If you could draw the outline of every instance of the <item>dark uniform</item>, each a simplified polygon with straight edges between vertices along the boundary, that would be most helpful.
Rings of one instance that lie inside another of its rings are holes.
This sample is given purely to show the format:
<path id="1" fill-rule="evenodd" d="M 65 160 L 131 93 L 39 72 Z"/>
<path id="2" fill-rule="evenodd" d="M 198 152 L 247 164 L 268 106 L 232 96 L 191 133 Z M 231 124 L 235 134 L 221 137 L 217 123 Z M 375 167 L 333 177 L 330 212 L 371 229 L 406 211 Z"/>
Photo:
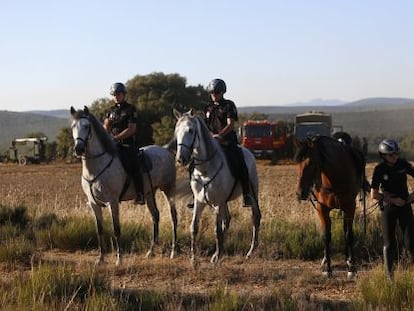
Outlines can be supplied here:
<path id="1" fill-rule="evenodd" d="M 136 146 L 136 140 L 135 135 L 133 135 L 124 139 L 117 141 L 117 145 L 121 160 L 125 169 L 133 178 L 137 196 L 142 196 L 143 190 L 143 184 L 139 164 L 137 157 L 138 150 Z M 137 111 L 134 106 L 126 102 L 123 102 L 110 108 L 105 117 L 112 121 L 111 126 L 111 131 L 112 135 L 117 135 L 127 128 L 129 123 L 137 123 Z"/>
<path id="2" fill-rule="evenodd" d="M 241 184 L 245 201 L 250 199 L 245 197 L 250 194 L 249 176 L 242 150 L 238 145 L 236 132 L 233 130 L 222 137 L 221 145 L 226 155 L 230 169 L 235 178 L 239 180 Z M 218 134 L 227 124 L 227 119 L 230 118 L 236 121 L 238 120 L 237 110 L 233 101 L 222 98 L 218 103 L 219 104 L 211 102 L 205 108 L 206 123 L 210 131 L 214 134 Z"/>
<path id="3" fill-rule="evenodd" d="M 414 252 L 412 236 L 413 232 L 413 214 L 411 204 L 407 204 L 403 206 L 389 205 L 382 204 L 382 223 L 384 246 L 384 257 L 387 273 L 392 274 L 392 268 L 395 249 L 395 233 L 397 219 L 399 223 L 403 234 L 405 248 L 414 256 Z M 381 189 L 383 193 L 393 198 L 397 197 L 407 201 L 409 194 L 407 184 L 407 175 L 414 177 L 414 169 L 410 163 L 403 159 L 399 158 L 393 166 L 388 165 L 385 161 L 377 165 L 374 170 L 371 187 L 374 189 Z"/>

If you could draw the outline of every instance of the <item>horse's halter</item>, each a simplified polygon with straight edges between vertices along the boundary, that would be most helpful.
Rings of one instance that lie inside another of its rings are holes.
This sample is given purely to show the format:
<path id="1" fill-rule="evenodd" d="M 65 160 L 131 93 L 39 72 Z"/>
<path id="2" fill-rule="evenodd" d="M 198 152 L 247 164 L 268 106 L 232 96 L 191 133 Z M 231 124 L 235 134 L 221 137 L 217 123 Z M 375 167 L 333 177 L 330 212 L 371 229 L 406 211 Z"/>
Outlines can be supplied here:
<path id="1" fill-rule="evenodd" d="M 105 154 L 106 152 L 105 150 L 102 152 L 98 154 L 94 155 L 88 155 L 87 152 L 87 148 L 89 140 L 91 137 L 92 132 L 91 131 L 91 122 L 88 116 L 81 116 L 77 118 L 78 123 L 80 119 L 86 119 L 88 122 L 88 129 L 87 134 L 85 138 L 79 137 L 79 136 L 75 138 L 75 142 L 79 141 L 83 144 L 84 150 L 80 153 L 82 154 L 83 152 L 83 155 L 76 155 L 76 149 L 77 143 L 75 143 L 75 156 L 82 159 L 94 159 L 99 157 Z M 75 125 L 72 125 L 72 130 L 74 126 Z"/>
<path id="2" fill-rule="evenodd" d="M 195 166 L 203 164 L 209 161 L 214 158 L 215 154 L 217 153 L 217 149 L 213 152 L 211 156 L 210 156 L 205 159 L 199 159 L 193 156 L 193 151 L 195 147 L 194 146 L 196 142 L 196 138 L 198 138 L 200 140 L 198 132 L 192 128 L 191 129 L 193 132 L 193 137 L 192 137 L 190 145 L 189 145 L 182 143 L 181 143 L 177 145 L 183 147 L 188 150 L 189 150 L 190 153 L 192 158 L 194 161 L 193 162 Z M 193 122 L 190 123 L 193 124 Z"/>

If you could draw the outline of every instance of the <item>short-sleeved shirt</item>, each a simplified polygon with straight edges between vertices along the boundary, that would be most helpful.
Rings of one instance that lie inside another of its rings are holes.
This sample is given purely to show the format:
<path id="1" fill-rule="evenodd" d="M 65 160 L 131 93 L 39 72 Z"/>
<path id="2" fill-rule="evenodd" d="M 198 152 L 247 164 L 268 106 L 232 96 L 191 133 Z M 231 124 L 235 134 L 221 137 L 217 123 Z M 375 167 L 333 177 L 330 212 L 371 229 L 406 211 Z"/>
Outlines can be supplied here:
<path id="1" fill-rule="evenodd" d="M 217 134 L 225 127 L 227 126 L 227 120 L 228 118 L 238 121 L 237 109 L 233 101 L 222 98 L 218 104 L 212 102 L 208 104 L 205 108 L 206 123 L 209 129 L 212 133 Z M 234 130 L 226 134 L 223 138 L 224 141 L 232 143 L 237 144 L 237 136 Z"/>
<path id="2" fill-rule="evenodd" d="M 375 167 L 372 179 L 371 187 L 378 190 L 380 187 L 383 192 L 388 192 L 393 197 L 398 197 L 404 200 L 408 199 L 407 175 L 414 177 L 414 169 L 410 163 L 404 159 L 399 158 L 396 163 L 392 167 L 385 162 L 380 163 Z"/>
<path id="3" fill-rule="evenodd" d="M 112 122 L 111 129 L 111 134 L 116 135 L 128 128 L 129 123 L 137 123 L 137 111 L 135 107 L 127 102 L 120 103 L 122 104 L 117 104 L 109 109 L 109 110 L 106 114 L 107 118 L 111 116 Z M 135 135 L 133 135 L 120 141 L 121 144 L 135 145 Z"/>

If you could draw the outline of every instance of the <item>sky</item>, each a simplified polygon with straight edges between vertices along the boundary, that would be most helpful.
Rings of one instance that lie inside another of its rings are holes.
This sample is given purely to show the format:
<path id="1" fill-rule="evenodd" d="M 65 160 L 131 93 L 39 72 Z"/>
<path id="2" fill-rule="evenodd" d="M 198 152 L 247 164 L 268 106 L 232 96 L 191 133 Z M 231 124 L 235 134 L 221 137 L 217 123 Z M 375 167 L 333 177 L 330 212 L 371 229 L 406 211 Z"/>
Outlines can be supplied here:
<path id="1" fill-rule="evenodd" d="M 126 0 L 112 1 L 102 0 L 62 1 L 2 0 L 0 14 L 0 110 L 18 111 L 80 108 L 100 98 L 109 97 L 109 86 L 115 82 L 126 82 L 137 75 L 146 75 L 154 72 L 177 73 L 186 78 L 187 85 L 207 85 L 212 78 L 221 78 L 226 81 L 228 90 L 225 97 L 233 100 L 239 106 L 285 105 L 305 102 L 316 99 L 338 99 L 346 102 L 371 97 L 414 97 L 414 1 L 352 0 L 345 1 L 331 0 L 253 1 L 233 0 Z"/>

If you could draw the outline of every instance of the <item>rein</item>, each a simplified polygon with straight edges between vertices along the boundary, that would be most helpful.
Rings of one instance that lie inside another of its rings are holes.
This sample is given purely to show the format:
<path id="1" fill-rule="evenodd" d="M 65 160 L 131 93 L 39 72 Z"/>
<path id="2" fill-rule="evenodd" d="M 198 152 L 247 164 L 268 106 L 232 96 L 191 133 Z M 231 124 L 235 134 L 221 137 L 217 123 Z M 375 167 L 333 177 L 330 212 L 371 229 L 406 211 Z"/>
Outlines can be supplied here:
<path id="1" fill-rule="evenodd" d="M 207 187 L 211 184 L 218 175 L 222 169 L 224 165 L 224 161 L 221 161 L 220 165 L 217 170 L 211 178 L 205 183 L 201 182 L 200 179 L 195 179 L 197 178 L 192 179 L 191 177 L 195 177 L 192 171 L 190 177 L 190 181 L 194 180 L 203 187 L 204 191 L 204 200 L 205 200 L 207 204 L 211 205 L 208 199 L 207 200 L 206 191 Z M 213 160 L 216 155 L 217 153 L 218 155 L 218 148 L 215 148 L 214 152 L 213 152 L 208 156 L 204 159 L 200 159 L 193 156 L 192 156 L 194 168 L 196 166 L 200 166 L 206 164 L 212 160 Z M 188 150 L 190 151 L 191 155 L 193 154 L 194 146 L 197 136 L 200 142 L 200 139 L 198 131 L 195 131 L 192 141 L 190 145 L 188 145 L 181 143 L 177 145 L 180 146 L 184 147 Z"/>

